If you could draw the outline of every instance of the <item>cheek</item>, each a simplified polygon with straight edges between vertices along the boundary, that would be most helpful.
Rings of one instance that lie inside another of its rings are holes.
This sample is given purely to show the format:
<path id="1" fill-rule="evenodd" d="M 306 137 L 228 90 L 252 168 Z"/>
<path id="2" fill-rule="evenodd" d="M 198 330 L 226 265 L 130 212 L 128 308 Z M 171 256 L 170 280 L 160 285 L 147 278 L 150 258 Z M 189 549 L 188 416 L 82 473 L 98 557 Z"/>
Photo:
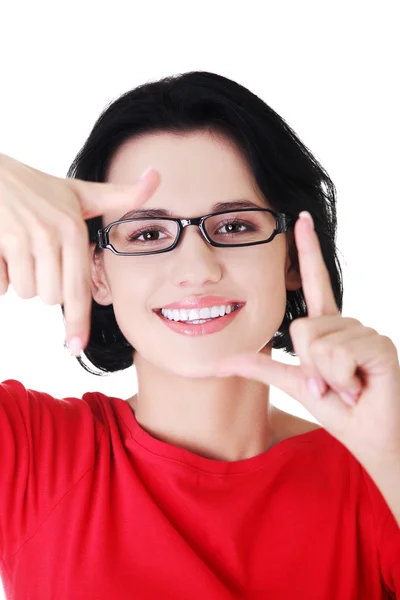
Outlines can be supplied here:
<path id="1" fill-rule="evenodd" d="M 157 282 L 156 271 L 147 261 L 137 261 L 130 260 L 130 257 L 113 257 L 113 264 L 110 264 L 108 271 L 108 278 L 112 291 L 112 295 L 118 299 L 118 303 L 124 304 L 128 302 L 133 306 L 141 305 L 144 309 L 154 298 L 154 290 L 157 290 L 158 280 Z"/>
<path id="2" fill-rule="evenodd" d="M 274 333 L 279 327 L 284 317 L 286 308 L 286 290 L 284 266 L 283 260 L 270 260 L 265 254 L 257 260 L 249 261 L 243 275 L 244 279 L 240 282 L 241 288 L 247 290 L 246 297 L 247 295 L 249 327 L 253 329 L 261 328 L 265 325 L 270 330 L 275 329 Z"/>
<path id="3" fill-rule="evenodd" d="M 144 340 L 148 340 L 150 328 L 149 329 L 150 320 L 157 317 L 151 313 L 149 301 L 149 296 L 144 286 L 138 285 L 132 282 L 128 282 L 113 292 L 113 307 L 116 321 L 122 333 L 128 342 L 135 348 L 140 348 Z"/>
<path id="4" fill-rule="evenodd" d="M 152 317 L 151 310 L 157 301 L 157 282 L 148 267 L 144 265 L 138 265 L 128 264 L 130 260 L 126 260 L 123 265 L 114 266 L 115 268 L 110 272 L 109 281 L 112 292 L 112 298 L 114 311 L 117 322 L 122 332 L 131 344 L 134 339 L 141 335 L 142 330 L 148 328 L 149 319 Z"/>

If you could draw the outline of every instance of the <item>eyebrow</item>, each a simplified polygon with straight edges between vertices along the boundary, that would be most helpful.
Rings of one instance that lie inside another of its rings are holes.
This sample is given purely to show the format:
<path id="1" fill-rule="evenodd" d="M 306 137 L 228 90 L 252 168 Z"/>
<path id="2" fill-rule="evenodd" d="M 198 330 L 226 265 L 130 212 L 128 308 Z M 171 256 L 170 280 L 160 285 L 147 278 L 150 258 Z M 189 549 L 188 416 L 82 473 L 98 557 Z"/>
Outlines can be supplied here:
<path id="1" fill-rule="evenodd" d="M 123 220 L 136 217 L 162 217 L 179 218 L 178 216 L 173 214 L 172 212 L 165 209 L 158 209 L 155 208 L 151 209 L 140 209 L 129 211 L 117 220 Z M 249 200 L 242 199 L 224 202 L 220 202 L 213 205 L 210 210 L 210 213 L 228 210 L 234 210 L 242 208 L 264 208 Z"/>

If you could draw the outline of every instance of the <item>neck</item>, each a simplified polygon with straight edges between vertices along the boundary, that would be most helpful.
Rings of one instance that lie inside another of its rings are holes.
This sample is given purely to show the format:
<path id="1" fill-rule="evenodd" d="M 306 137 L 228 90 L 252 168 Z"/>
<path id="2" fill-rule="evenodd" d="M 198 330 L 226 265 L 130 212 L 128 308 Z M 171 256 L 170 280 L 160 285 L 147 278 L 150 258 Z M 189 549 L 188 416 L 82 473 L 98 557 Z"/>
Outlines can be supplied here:
<path id="1" fill-rule="evenodd" d="M 280 440 L 278 433 L 278 419 L 282 412 L 269 404 L 269 387 L 257 382 L 237 377 L 227 378 L 194 378 L 182 377 L 170 371 L 159 369 L 135 352 L 135 363 L 138 380 L 138 394 L 128 400 L 141 427 L 154 437 L 162 441 L 185 449 L 206 458 L 222 461 L 237 461 L 247 459 L 267 451 Z"/>

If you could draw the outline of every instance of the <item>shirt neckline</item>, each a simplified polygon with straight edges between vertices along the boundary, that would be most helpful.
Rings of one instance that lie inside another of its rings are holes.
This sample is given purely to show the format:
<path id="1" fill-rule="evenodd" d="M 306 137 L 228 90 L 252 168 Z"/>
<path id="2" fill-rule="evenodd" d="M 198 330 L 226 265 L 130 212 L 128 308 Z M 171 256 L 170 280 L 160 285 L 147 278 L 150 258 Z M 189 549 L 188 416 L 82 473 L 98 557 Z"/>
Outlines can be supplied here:
<path id="1" fill-rule="evenodd" d="M 139 424 L 133 411 L 127 400 L 108 396 L 99 392 L 113 405 L 125 427 L 129 432 L 132 439 L 142 451 L 160 460 L 172 461 L 193 469 L 211 474 L 222 475 L 230 474 L 235 475 L 253 472 L 271 466 L 277 458 L 303 446 L 311 444 L 326 434 L 324 427 L 290 437 L 280 441 L 267 451 L 253 457 L 236 461 L 221 461 L 203 457 L 181 447 L 165 442 L 154 437 Z"/>

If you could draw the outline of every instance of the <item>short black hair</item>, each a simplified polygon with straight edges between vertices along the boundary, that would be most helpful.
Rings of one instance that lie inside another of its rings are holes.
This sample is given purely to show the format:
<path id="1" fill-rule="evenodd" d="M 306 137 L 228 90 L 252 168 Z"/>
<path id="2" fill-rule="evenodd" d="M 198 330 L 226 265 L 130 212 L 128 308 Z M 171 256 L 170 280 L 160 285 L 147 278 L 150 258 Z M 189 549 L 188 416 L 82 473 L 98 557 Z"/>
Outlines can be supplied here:
<path id="1" fill-rule="evenodd" d="M 199 131 L 207 131 L 221 135 L 235 143 L 252 172 L 258 186 L 273 209 L 298 218 L 299 211 L 306 210 L 312 214 L 339 313 L 342 311 L 343 291 L 342 273 L 335 242 L 337 227 L 336 202 L 336 188 L 325 170 L 288 124 L 259 97 L 237 82 L 215 73 L 204 71 L 192 71 L 145 83 L 123 94 L 105 108 L 95 123 L 89 136 L 68 170 L 67 177 L 96 182 L 105 182 L 108 168 L 117 150 L 125 141 L 148 133 L 163 132 L 181 134 Z M 79 362 L 86 371 L 99 376 L 128 368 L 133 365 L 133 348 L 119 328 L 112 305 L 102 306 L 92 299 L 90 339 L 83 353 L 100 372 L 93 371 L 77 356 Z M 308 315 L 302 288 L 296 290 L 287 292 L 285 316 L 279 329 L 272 338 L 272 348 L 295 354 L 289 331 L 291 321 Z M 90 243 L 97 242 L 97 231 L 105 225 L 100 216 L 86 220 Z M 297 249 L 293 243 L 288 247 L 292 264 L 298 269 Z M 104 252 L 96 245 L 95 253 Z"/>

